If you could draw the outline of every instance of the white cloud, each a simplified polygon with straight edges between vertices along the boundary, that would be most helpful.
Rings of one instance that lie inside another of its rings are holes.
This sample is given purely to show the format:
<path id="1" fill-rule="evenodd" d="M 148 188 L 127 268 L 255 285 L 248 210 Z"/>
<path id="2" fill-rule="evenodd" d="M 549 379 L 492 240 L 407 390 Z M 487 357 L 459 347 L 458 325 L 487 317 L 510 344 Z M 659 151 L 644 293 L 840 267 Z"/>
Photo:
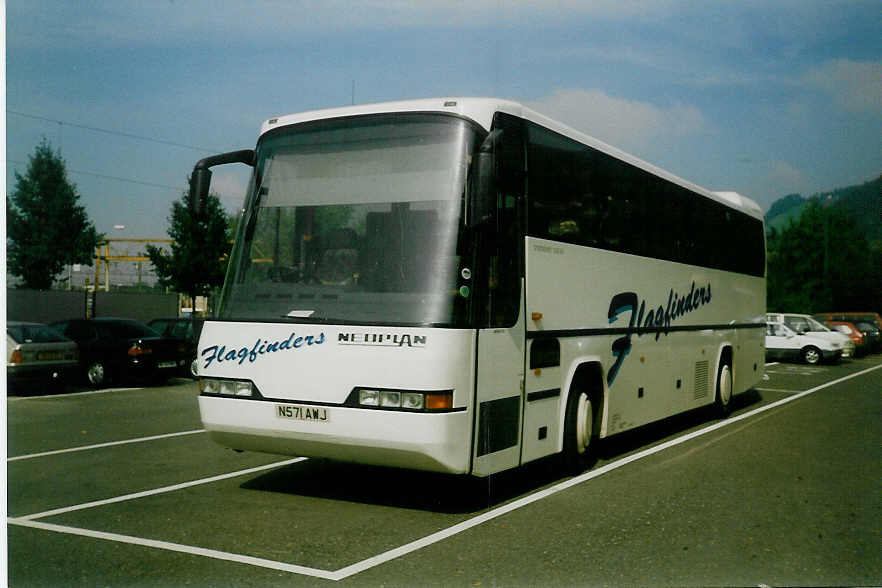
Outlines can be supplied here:
<path id="1" fill-rule="evenodd" d="M 693 106 L 680 104 L 665 108 L 644 102 L 613 97 L 599 90 L 560 89 L 547 97 L 527 104 L 532 108 L 596 138 L 627 151 L 643 151 L 652 141 L 661 137 L 674 138 L 703 133 L 709 131 L 709 124 L 700 110 Z"/>
<path id="2" fill-rule="evenodd" d="M 856 113 L 882 113 L 882 62 L 862 62 L 845 59 L 839 59 L 830 61 L 808 72 L 804 77 L 805 82 L 832 95 L 840 107 L 849 112 Z"/>

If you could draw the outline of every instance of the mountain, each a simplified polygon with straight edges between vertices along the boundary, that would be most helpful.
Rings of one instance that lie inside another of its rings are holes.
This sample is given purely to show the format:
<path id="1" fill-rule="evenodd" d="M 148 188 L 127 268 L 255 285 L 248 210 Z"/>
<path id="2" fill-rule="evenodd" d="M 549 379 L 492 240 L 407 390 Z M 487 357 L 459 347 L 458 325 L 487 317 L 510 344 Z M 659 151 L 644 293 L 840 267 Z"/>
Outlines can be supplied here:
<path id="1" fill-rule="evenodd" d="M 805 199 L 800 194 L 794 193 L 781 198 L 773 203 L 766 215 L 767 220 L 784 214 L 796 207 L 801 207 L 805 203 Z"/>
<path id="2" fill-rule="evenodd" d="M 835 189 L 831 191 L 819 193 L 807 198 L 797 194 L 790 194 L 774 202 L 765 216 L 766 226 L 770 228 L 782 229 L 792 220 L 797 219 L 806 205 L 812 201 L 817 201 L 826 206 L 842 206 L 854 221 L 859 231 L 864 234 L 869 242 L 882 242 L 882 174 L 875 179 L 863 184 Z"/>
<path id="3" fill-rule="evenodd" d="M 804 198 L 799 194 L 791 194 L 774 202 L 765 216 L 766 225 L 770 228 L 782 229 L 792 220 L 798 219 L 802 212 L 803 208 L 807 205 L 810 200 Z"/>

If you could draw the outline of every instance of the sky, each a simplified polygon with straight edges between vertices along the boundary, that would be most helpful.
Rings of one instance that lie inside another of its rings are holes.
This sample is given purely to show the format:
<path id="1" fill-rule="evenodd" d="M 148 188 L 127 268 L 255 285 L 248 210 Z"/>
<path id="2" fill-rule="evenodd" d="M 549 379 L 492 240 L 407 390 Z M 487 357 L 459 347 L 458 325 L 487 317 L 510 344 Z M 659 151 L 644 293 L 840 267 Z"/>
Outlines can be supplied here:
<path id="1" fill-rule="evenodd" d="M 260 0 L 240 1 L 206 0 L 11 0 L 6 5 L 6 191 L 15 191 L 15 172 L 25 174 L 29 157 L 43 138 L 59 151 L 97 231 L 119 238 L 165 238 L 172 201 L 180 199 L 195 161 L 213 153 L 254 147 L 262 121 L 282 114 L 360 103 L 430 97 L 493 96 L 514 100 L 706 188 L 741 192 L 767 209 L 776 199 L 791 193 L 812 194 L 873 179 L 882 173 L 882 12 L 879 1 L 749 0 L 735 2 L 704 0 L 464 0 Z M 215 168 L 212 186 L 230 212 L 241 206 L 249 169 L 239 165 Z"/>

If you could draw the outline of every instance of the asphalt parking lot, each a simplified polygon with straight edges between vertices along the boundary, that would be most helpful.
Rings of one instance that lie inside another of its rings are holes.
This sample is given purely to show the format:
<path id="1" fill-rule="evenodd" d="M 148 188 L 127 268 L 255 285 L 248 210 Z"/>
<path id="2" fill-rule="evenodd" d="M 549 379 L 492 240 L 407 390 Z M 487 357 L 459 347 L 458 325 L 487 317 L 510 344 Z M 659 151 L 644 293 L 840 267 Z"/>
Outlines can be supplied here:
<path id="1" fill-rule="evenodd" d="M 224 586 L 239 585 L 456 585 L 460 586 L 642 584 L 879 584 L 882 580 L 879 522 L 882 518 L 882 431 L 879 426 L 882 357 L 872 356 L 835 365 L 771 364 L 766 379 L 757 389 L 737 397 L 736 412 L 723 422 L 702 413 L 690 413 L 610 440 L 599 448 L 597 465 L 581 476 L 565 477 L 551 460 L 483 480 L 251 453 L 236 453 L 213 444 L 200 426 L 195 382 L 177 379 L 163 386 L 8 398 L 8 528 L 9 584 L 15 586 L 80 585 Z"/>

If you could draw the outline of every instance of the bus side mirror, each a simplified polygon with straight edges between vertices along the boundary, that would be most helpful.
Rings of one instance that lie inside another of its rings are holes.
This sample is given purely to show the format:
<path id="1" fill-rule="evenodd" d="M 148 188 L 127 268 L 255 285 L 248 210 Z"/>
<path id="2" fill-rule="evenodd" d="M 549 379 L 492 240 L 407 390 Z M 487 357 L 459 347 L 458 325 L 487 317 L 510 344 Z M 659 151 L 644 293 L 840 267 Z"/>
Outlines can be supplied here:
<path id="1" fill-rule="evenodd" d="M 488 218 L 492 216 L 496 205 L 496 148 L 502 130 L 494 130 L 487 137 L 479 148 L 474 160 L 472 173 L 473 177 L 469 211 L 469 225 L 474 227 L 479 225 Z"/>
<path id="2" fill-rule="evenodd" d="M 205 167 L 195 167 L 190 179 L 190 201 L 191 213 L 195 216 L 201 216 L 209 190 L 212 174 L 211 170 Z"/>
<path id="3" fill-rule="evenodd" d="M 235 163 L 242 163 L 253 167 L 255 163 L 255 150 L 247 149 L 224 153 L 202 159 L 196 164 L 190 177 L 189 196 L 191 214 L 199 218 L 202 214 L 209 191 L 212 173 L 209 168 L 214 166 Z"/>

